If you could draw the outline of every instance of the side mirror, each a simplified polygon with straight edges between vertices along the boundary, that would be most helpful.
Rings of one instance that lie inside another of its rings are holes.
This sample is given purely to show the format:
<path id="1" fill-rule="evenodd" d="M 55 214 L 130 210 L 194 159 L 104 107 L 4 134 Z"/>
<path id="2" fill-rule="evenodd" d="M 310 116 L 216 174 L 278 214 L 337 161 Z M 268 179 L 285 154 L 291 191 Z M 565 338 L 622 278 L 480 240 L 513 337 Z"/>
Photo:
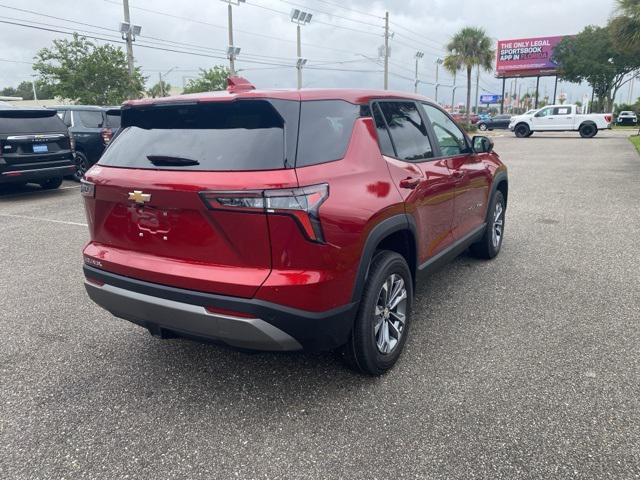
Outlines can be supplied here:
<path id="1" fill-rule="evenodd" d="M 494 142 L 490 138 L 483 136 L 474 136 L 472 140 L 473 149 L 477 153 L 492 153 L 494 146 Z"/>

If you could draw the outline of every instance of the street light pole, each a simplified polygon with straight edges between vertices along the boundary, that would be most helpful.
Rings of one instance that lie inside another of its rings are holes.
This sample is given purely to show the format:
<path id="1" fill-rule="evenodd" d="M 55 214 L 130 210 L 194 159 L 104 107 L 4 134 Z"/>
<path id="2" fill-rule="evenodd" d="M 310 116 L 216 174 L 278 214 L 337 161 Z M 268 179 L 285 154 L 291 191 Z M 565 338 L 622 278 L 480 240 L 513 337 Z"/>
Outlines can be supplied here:
<path id="1" fill-rule="evenodd" d="M 419 78 L 418 75 L 419 60 L 423 58 L 425 52 L 417 51 L 415 55 L 415 72 L 414 89 L 414 93 L 418 93 Z"/>
<path id="2" fill-rule="evenodd" d="M 299 23 L 296 28 L 297 32 L 297 55 L 298 59 L 296 67 L 297 69 L 297 88 L 300 89 L 302 88 L 302 63 L 300 60 L 302 59 L 301 44 L 301 26 Z"/>
<path id="3" fill-rule="evenodd" d="M 308 59 L 302 58 L 301 45 L 301 27 L 311 22 L 312 14 L 298 9 L 292 9 L 290 17 L 291 21 L 297 25 L 296 31 L 297 37 L 296 46 L 297 44 L 297 60 L 296 64 L 297 74 L 297 88 L 302 89 L 302 70 Z"/>
<path id="4" fill-rule="evenodd" d="M 133 50 L 132 46 L 133 42 L 131 28 L 128 28 L 126 32 L 126 37 L 125 37 L 127 52 L 127 58 L 129 74 L 132 78 L 134 73 L 134 63 Z M 123 0 L 124 16 L 124 21 L 130 26 L 131 24 L 130 19 L 129 0 Z"/>
<path id="5" fill-rule="evenodd" d="M 178 67 L 173 67 L 163 74 L 160 70 L 159 72 L 159 78 L 160 96 L 163 97 L 165 96 L 165 93 L 163 81 L 163 76 L 165 77 L 170 73 Z"/>
<path id="6" fill-rule="evenodd" d="M 388 90 L 389 58 L 389 14 L 388 10 L 385 14 L 385 23 L 384 46 L 384 90 Z"/>
<path id="7" fill-rule="evenodd" d="M 452 97 L 451 102 L 451 111 L 453 112 L 455 104 L 455 94 L 457 86 L 456 85 L 456 80 L 457 72 L 454 72 L 453 77 Z"/>
<path id="8" fill-rule="evenodd" d="M 439 65 L 443 64 L 443 59 L 437 57 L 435 61 L 436 65 L 435 86 L 435 102 L 438 103 L 438 99 L 439 81 Z"/>

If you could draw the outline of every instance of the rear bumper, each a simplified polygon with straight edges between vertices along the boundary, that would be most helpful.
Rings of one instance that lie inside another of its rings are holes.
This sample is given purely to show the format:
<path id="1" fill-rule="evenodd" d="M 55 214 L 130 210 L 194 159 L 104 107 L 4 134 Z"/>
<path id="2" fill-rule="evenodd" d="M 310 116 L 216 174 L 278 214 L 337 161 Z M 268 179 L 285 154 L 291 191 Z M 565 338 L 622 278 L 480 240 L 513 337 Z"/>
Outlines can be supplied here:
<path id="1" fill-rule="evenodd" d="M 43 168 L 38 168 L 19 170 L 12 170 L 0 172 L 0 183 L 32 182 L 45 180 L 49 178 L 63 177 L 75 173 L 75 167 L 71 162 L 69 165 Z"/>
<path id="2" fill-rule="evenodd" d="M 314 351 L 330 350 L 346 343 L 352 327 L 358 305 L 354 303 L 325 312 L 318 313 L 295 309 L 255 299 L 245 299 L 181 289 L 142 281 L 111 273 L 85 265 L 84 272 L 89 281 L 85 281 L 85 288 L 93 301 L 116 316 L 147 328 L 153 333 L 171 332 L 181 335 L 222 342 L 235 347 L 273 351 L 309 350 Z M 212 307 L 248 315 L 252 318 L 210 312 L 204 307 Z"/>

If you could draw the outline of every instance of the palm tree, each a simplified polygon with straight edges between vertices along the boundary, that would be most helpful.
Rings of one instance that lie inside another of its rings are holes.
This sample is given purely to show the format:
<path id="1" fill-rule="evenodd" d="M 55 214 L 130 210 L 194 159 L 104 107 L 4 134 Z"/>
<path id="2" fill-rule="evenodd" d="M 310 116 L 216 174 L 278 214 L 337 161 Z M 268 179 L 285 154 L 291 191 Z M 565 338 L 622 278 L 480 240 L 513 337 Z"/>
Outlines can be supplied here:
<path id="1" fill-rule="evenodd" d="M 446 47 L 447 54 L 444 61 L 445 68 L 454 74 L 459 70 L 466 68 L 467 78 L 467 92 L 466 107 L 467 125 L 470 125 L 470 117 L 472 82 L 472 71 L 475 66 L 482 68 L 488 71 L 492 70 L 494 58 L 493 42 L 486 34 L 482 28 L 466 27 L 456 33 Z"/>
<path id="2" fill-rule="evenodd" d="M 614 35 L 619 36 L 622 44 L 624 42 L 630 43 L 636 46 L 640 46 L 640 0 L 617 0 L 618 8 L 617 10 L 620 16 L 612 20 L 612 24 Z"/>

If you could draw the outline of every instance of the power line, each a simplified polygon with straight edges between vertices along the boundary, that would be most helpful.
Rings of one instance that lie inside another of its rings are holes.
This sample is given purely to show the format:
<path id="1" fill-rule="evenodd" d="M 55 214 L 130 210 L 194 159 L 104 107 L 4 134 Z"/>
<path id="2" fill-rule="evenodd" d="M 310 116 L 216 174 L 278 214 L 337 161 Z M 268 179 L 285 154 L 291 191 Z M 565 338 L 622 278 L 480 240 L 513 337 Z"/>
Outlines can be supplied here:
<path id="1" fill-rule="evenodd" d="M 227 31 L 227 25 L 219 25 L 187 17 L 180 16 L 165 12 L 131 5 L 131 8 L 149 13 L 160 15 L 210 27 Z M 264 38 L 286 43 L 295 44 L 295 40 L 290 40 L 280 37 L 239 29 L 234 29 L 234 31 L 248 35 Z M 343 53 L 348 53 L 353 54 L 358 52 L 356 52 L 349 50 L 308 43 L 301 43 L 304 46 Z M 103 0 L 106 2 L 121 6 L 121 3 L 113 0 Z M 268 8 L 269 7 L 258 6 L 262 8 L 275 11 L 282 14 L 288 15 L 287 13 Z"/>
<path id="2" fill-rule="evenodd" d="M 328 22 L 324 22 L 316 19 L 313 23 L 330 26 L 333 28 L 337 28 L 364 34 L 376 36 L 383 36 L 380 34 L 364 30 L 357 29 L 353 28 Z M 254 3 L 244 2 L 248 5 L 270 11 L 276 13 L 280 14 L 288 18 L 290 17 L 290 13 L 286 12 L 262 5 Z"/>
<path id="3" fill-rule="evenodd" d="M 177 53 L 224 60 L 226 57 L 203 53 L 186 51 L 138 43 L 137 47 L 161 51 Z M 58 29 L 20 23 L 0 19 L 0 23 L 46 31 L 68 35 L 73 35 L 75 32 L 69 32 Z M 99 37 L 95 35 L 83 35 L 85 37 L 116 44 L 124 44 L 125 42 L 112 39 L 112 38 Z M 288 67 L 292 65 L 279 64 L 259 61 L 257 60 L 242 60 L 243 62 L 255 64 Z"/>
<path id="4" fill-rule="evenodd" d="M 359 10 L 347 7 L 345 7 L 342 5 L 338 3 L 333 2 L 326 0 L 315 0 L 325 4 L 343 9 L 343 10 L 352 12 L 382 20 L 384 20 L 384 17 L 373 14 Z"/>
<path id="5" fill-rule="evenodd" d="M 375 24 L 339 15 L 331 12 L 327 12 L 314 7 L 293 2 L 289 0 L 279 0 L 282 2 L 294 6 L 303 8 L 312 12 L 328 16 L 334 18 L 338 18 L 356 23 L 379 28 L 382 28 L 382 24 Z"/>

